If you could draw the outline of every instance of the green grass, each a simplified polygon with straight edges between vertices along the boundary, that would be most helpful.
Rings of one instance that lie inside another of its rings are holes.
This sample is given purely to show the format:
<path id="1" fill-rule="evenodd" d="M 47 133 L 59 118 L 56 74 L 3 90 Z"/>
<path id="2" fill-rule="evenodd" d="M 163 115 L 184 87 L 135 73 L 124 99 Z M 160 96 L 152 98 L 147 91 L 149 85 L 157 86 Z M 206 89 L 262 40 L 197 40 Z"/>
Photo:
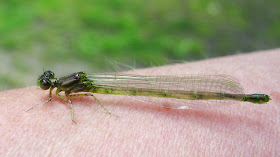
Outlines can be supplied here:
<path id="1" fill-rule="evenodd" d="M 108 60 L 139 67 L 145 67 L 183 61 L 189 61 L 244 52 L 277 47 L 280 40 L 280 13 L 276 7 L 280 5 L 280 1 L 274 0 L 265 2 L 261 1 L 244 1 L 240 0 L 232 1 L 181 1 L 159 0 L 150 1 L 134 0 L 86 0 L 82 1 L 74 0 L 51 0 L 47 1 L 39 0 L 22 1 L 18 0 L 0 2 L 0 55 L 12 56 L 13 60 L 7 67 L 18 73 L 24 73 L 28 75 L 37 75 L 33 72 L 41 71 L 42 67 L 52 68 L 65 63 L 83 63 L 82 67 L 89 67 L 93 71 L 102 71 L 108 68 Z M 8 85 L 8 88 L 19 87 L 19 84 Z M 0 81 L 0 85 L 6 84 Z"/>

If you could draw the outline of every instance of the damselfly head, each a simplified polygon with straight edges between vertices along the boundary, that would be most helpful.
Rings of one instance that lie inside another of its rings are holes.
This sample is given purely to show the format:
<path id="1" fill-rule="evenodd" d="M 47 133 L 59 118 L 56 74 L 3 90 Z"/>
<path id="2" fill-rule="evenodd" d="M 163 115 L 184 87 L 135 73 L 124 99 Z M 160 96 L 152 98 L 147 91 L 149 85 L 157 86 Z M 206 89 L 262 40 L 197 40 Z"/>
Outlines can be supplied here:
<path id="1" fill-rule="evenodd" d="M 50 88 L 52 84 L 52 81 L 50 80 L 54 79 L 54 73 L 51 71 L 45 71 L 37 80 L 37 85 L 40 86 L 41 89 L 46 90 Z"/>
<path id="2" fill-rule="evenodd" d="M 55 75 L 52 71 L 45 71 L 43 75 L 41 76 L 44 76 L 50 79 L 53 79 Z"/>

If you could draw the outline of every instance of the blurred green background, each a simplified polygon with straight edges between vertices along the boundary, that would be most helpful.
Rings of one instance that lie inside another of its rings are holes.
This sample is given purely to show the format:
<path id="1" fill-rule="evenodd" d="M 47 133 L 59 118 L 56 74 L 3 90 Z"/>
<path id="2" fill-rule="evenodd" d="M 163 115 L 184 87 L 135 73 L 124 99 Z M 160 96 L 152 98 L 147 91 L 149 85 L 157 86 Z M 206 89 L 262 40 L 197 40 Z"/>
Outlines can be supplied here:
<path id="1" fill-rule="evenodd" d="M 36 84 L 36 80 L 43 70 L 52 70 L 60 76 L 80 70 L 92 72 L 114 71 L 114 63 L 119 63 L 137 68 L 161 65 L 208 58 L 252 51 L 275 48 L 279 46 L 280 40 L 280 0 L 271 0 L 267 1 L 259 0 L 250 1 L 238 0 L 231 1 L 225 0 L 208 1 L 204 0 L 155 0 L 151 1 L 143 0 L 52 0 L 45 1 L 41 0 L 10 0 L 8 1 L 0 1 L 0 90 L 22 87 Z"/>

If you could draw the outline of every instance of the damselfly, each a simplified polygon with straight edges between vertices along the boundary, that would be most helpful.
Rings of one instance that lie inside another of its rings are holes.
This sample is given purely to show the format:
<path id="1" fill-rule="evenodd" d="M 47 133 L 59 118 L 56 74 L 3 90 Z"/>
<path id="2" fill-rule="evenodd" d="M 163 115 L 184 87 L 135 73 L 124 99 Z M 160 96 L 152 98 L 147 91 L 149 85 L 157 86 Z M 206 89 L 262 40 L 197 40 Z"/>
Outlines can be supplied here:
<path id="1" fill-rule="evenodd" d="M 59 93 L 64 90 L 67 97 L 92 96 L 103 109 L 109 113 L 110 113 L 98 100 L 92 93 L 107 94 L 120 95 L 137 96 L 154 97 L 172 100 L 168 107 L 173 108 L 184 108 L 190 104 L 198 106 L 206 102 L 216 103 L 220 102 L 224 103 L 228 100 L 239 101 L 243 101 L 260 104 L 267 103 L 271 98 L 265 94 L 243 94 L 243 88 L 236 79 L 228 75 L 199 75 L 165 76 L 148 76 L 124 74 L 115 74 L 111 73 L 105 74 L 90 74 L 83 72 L 77 72 L 61 78 L 55 78 L 55 74 L 50 71 L 46 71 L 37 79 L 37 84 L 44 90 L 50 89 L 49 94 L 49 99 L 42 103 L 34 106 L 27 111 L 51 101 L 52 97 L 52 90 L 57 87 L 56 95 L 60 98 L 70 103 L 71 107 L 71 115 L 73 123 L 74 121 L 74 116 L 73 105 L 71 101 L 65 97 L 62 97 Z M 173 105 L 172 102 L 177 100 L 186 100 L 184 105 Z M 86 93 L 78 93 L 80 92 L 88 92 Z M 72 94 L 77 93 L 79 94 Z"/>

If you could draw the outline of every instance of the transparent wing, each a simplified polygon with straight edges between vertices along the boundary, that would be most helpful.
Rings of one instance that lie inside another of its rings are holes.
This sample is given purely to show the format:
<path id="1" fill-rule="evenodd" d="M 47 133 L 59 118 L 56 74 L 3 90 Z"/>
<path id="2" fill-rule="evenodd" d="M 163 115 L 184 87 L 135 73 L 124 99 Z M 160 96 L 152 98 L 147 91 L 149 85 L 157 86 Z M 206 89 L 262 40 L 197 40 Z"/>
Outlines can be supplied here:
<path id="1" fill-rule="evenodd" d="M 88 74 L 88 79 L 94 82 L 97 87 L 109 87 L 116 88 L 121 91 L 124 90 L 123 95 L 131 95 L 128 91 L 133 88 L 134 89 L 153 89 L 153 91 L 164 91 L 168 90 L 177 91 L 190 91 L 216 93 L 240 94 L 244 94 L 243 88 L 238 81 L 238 80 L 231 76 L 227 75 L 193 75 L 171 76 L 147 76 L 124 74 L 114 74 Z M 187 100 L 171 98 L 155 98 L 144 96 L 135 99 L 140 99 L 141 101 L 156 102 L 164 103 L 164 106 L 171 108 L 187 108 L 186 106 L 193 108 L 207 105 L 208 106 L 215 106 L 227 103 L 223 100 Z"/>

